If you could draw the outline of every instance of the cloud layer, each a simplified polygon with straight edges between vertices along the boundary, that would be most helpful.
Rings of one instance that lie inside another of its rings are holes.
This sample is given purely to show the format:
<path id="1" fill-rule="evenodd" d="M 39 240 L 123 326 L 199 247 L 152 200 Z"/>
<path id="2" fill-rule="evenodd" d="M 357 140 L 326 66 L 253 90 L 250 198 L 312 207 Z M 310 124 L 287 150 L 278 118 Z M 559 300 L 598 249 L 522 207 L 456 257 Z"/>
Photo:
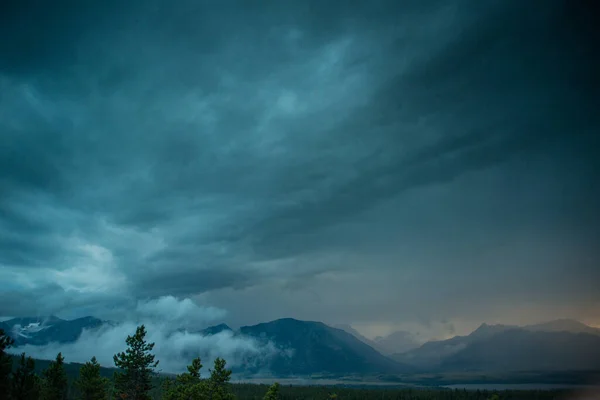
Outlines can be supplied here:
<path id="1" fill-rule="evenodd" d="M 146 323 L 148 342 L 157 344 L 153 352 L 159 362 L 158 371 L 169 373 L 183 373 L 194 357 L 201 357 L 203 365 L 210 366 L 217 357 L 225 358 L 229 367 L 238 367 L 250 357 L 256 357 L 260 360 L 267 359 L 274 354 L 276 350 L 273 346 L 261 344 L 250 338 L 234 336 L 231 332 L 224 331 L 215 335 L 205 336 L 199 333 L 193 333 L 186 331 L 173 331 L 168 325 L 151 323 Z M 35 358 L 42 359 L 54 359 L 60 351 L 68 362 L 86 362 L 95 356 L 100 364 L 106 367 L 114 367 L 113 355 L 126 350 L 125 338 L 129 335 L 133 335 L 136 330 L 136 323 L 120 323 L 113 326 L 105 326 L 94 331 L 85 330 L 76 342 L 69 344 L 60 344 L 54 343 L 42 346 L 32 345 L 20 346 L 10 350 L 15 354 L 24 352 Z"/>
<path id="2" fill-rule="evenodd" d="M 484 321 L 522 322 L 555 316 L 558 312 L 600 324 L 598 280 L 598 77 L 593 73 L 600 69 L 593 43 L 599 43 L 592 16 L 598 13 L 584 2 L 469 1 L 346 2 L 344 7 L 328 2 L 262 2 L 260 7 L 246 2 L 106 1 L 93 6 L 67 0 L 51 5 L 10 2 L 0 17 L 0 34 L 14 39 L 0 43 L 0 315 L 122 316 L 160 296 L 191 297 L 200 305 L 228 310 L 227 318 L 236 325 L 285 316 L 373 326 L 421 323 L 424 326 L 450 319 L 458 325 Z M 157 301 L 154 310 L 171 308 L 169 297 Z M 165 314 L 179 320 L 188 320 L 193 306 L 182 314 Z"/>
<path id="3" fill-rule="evenodd" d="M 205 325 L 225 316 L 224 310 L 200 307 L 189 299 L 178 299 L 168 296 L 139 303 L 134 312 L 130 312 L 126 320 L 106 323 L 99 328 L 85 329 L 75 343 L 51 343 L 47 345 L 21 345 L 10 350 L 16 354 L 24 352 L 39 359 L 54 359 L 59 351 L 70 362 L 86 362 L 95 356 L 103 366 L 114 367 L 113 355 L 126 350 L 125 339 L 136 332 L 136 327 L 144 324 L 147 332 L 146 341 L 155 344 L 153 352 L 159 362 L 159 372 L 176 373 L 185 371 L 192 359 L 200 356 L 205 366 L 210 366 L 217 357 L 225 358 L 229 366 L 234 368 L 252 360 L 258 362 L 267 360 L 278 351 L 271 343 L 259 343 L 252 338 L 235 335 L 230 331 L 225 331 L 212 335 L 203 335 L 197 328 L 197 324 Z"/>

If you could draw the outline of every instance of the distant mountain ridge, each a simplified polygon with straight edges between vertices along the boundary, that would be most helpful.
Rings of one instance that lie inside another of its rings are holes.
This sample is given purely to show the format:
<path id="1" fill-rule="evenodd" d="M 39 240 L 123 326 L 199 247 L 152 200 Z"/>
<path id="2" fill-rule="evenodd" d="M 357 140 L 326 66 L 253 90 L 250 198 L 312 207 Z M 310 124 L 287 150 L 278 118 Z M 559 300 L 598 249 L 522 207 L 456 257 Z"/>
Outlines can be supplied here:
<path id="1" fill-rule="evenodd" d="M 600 336 L 583 333 L 572 333 L 565 331 L 529 331 L 525 329 L 509 329 L 483 340 L 474 341 L 463 350 L 444 359 L 441 365 L 443 370 L 482 371 L 547 371 L 570 370 L 583 371 L 600 370 Z"/>
<path id="2" fill-rule="evenodd" d="M 70 343 L 76 341 L 82 333 L 84 329 L 94 329 L 100 327 L 107 322 L 90 316 L 71 320 L 66 320 L 53 316 L 46 317 L 31 317 L 15 318 L 1 322 L 0 327 L 14 339 L 16 346 L 28 344 L 33 345 L 45 345 L 53 342 L 58 343 Z"/>
<path id="3" fill-rule="evenodd" d="M 208 336 L 217 334 L 222 332 L 227 331 L 233 332 L 233 330 L 227 325 L 223 323 L 214 326 L 210 326 L 199 331 L 199 333 Z"/>
<path id="4" fill-rule="evenodd" d="M 318 373 L 349 374 L 395 373 L 411 371 L 413 369 L 387 358 L 374 349 L 343 330 L 331 327 L 321 322 L 309 321 L 302 321 L 290 318 L 286 318 L 268 322 L 239 328 L 239 334 L 252 337 L 260 341 L 273 343 L 282 350 L 291 350 L 287 352 L 279 352 L 274 358 L 269 361 L 268 368 L 278 375 L 304 375 Z"/>
<path id="5" fill-rule="evenodd" d="M 484 371 L 507 370 L 513 371 L 536 370 L 600 370 L 600 329 L 590 327 L 577 321 L 565 319 L 527 326 L 495 325 L 483 324 L 468 336 L 457 336 L 448 340 L 428 342 L 416 349 L 390 356 L 395 360 L 428 370 L 459 371 Z"/>
<path id="6" fill-rule="evenodd" d="M 598 328 L 591 327 L 581 322 L 575 320 L 569 319 L 558 319 L 551 321 L 532 325 L 528 325 L 522 328 L 527 330 L 534 331 L 557 332 L 583 333 L 587 333 L 596 335 L 600 335 L 600 329 Z"/>
<path id="7" fill-rule="evenodd" d="M 376 337 L 374 340 L 385 355 L 389 355 L 400 352 L 408 351 L 418 347 L 423 343 L 418 341 L 412 333 L 405 331 L 396 331 L 386 336 L 380 337 Z"/>
<path id="8" fill-rule="evenodd" d="M 379 352 L 385 354 L 384 349 L 380 348 L 376 342 L 366 337 L 361 334 L 351 326 L 347 324 L 339 324 L 335 325 L 332 325 L 333 328 L 340 329 L 352 335 L 364 343 L 370 346 Z"/>
<path id="9" fill-rule="evenodd" d="M 226 323 L 205 328 L 197 333 L 207 336 L 217 335 L 223 332 L 230 332 L 237 336 L 249 337 L 265 345 L 269 344 L 274 353 L 269 357 L 261 356 L 247 359 L 242 369 L 238 368 L 236 372 L 249 374 L 267 371 L 278 376 L 323 374 L 338 375 L 353 374 L 394 373 L 412 369 L 384 356 L 369 346 L 342 330 L 330 327 L 320 322 L 298 320 L 290 318 L 284 318 L 265 323 L 242 327 L 235 332 Z M 96 329 L 108 322 L 92 317 L 81 318 L 69 321 L 54 317 L 43 317 L 39 318 L 16 318 L 3 323 L 7 333 L 14 338 L 17 347 L 25 344 L 36 345 L 45 345 L 53 342 L 60 343 L 71 343 L 76 341 L 85 329 Z"/>
<path id="10" fill-rule="evenodd" d="M 362 335 L 351 326 L 346 324 L 339 324 L 332 327 L 341 329 L 353 335 L 358 339 L 372 347 L 382 354 L 387 356 L 411 350 L 420 346 L 422 342 L 417 341 L 412 333 L 404 331 L 396 331 L 386 336 L 379 336 L 374 339 L 369 339 Z"/>
<path id="11" fill-rule="evenodd" d="M 243 368 L 238 368 L 235 372 L 243 374 L 254 374 L 268 371 L 275 376 L 303 376 L 319 374 L 333 376 L 387 374 L 401 374 L 419 371 L 435 372 L 462 371 L 544 371 L 567 370 L 576 371 L 589 370 L 600 371 L 600 329 L 588 326 L 577 321 L 565 319 L 527 326 L 497 325 L 483 324 L 467 336 L 457 336 L 447 340 L 428 342 L 416 348 L 387 357 L 380 346 L 381 341 L 369 340 L 348 326 L 343 329 L 329 326 L 320 322 L 284 318 L 268 322 L 247 326 L 234 330 L 225 324 L 207 327 L 196 333 L 208 336 L 229 332 L 233 335 L 251 338 L 267 346 L 264 351 L 273 353 L 266 357 L 247 358 Z M 18 318 L 0 322 L 0 327 L 15 339 L 16 346 L 75 342 L 85 329 L 96 329 L 111 322 L 91 317 L 79 318 L 71 321 L 52 317 Z M 405 335 L 400 332 L 400 344 Z"/>

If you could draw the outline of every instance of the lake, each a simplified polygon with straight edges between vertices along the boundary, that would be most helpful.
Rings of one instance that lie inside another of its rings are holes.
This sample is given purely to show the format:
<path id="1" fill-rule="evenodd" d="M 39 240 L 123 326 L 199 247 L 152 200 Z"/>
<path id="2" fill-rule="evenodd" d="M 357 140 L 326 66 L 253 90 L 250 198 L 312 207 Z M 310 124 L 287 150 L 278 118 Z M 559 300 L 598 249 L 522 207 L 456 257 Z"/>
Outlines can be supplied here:
<path id="1" fill-rule="evenodd" d="M 584 385 L 562 384 L 535 383 L 519 384 L 503 384 L 505 383 L 498 384 L 490 383 L 488 384 L 468 384 L 446 385 L 442 387 L 453 389 L 480 390 L 539 390 L 568 389 L 596 390 L 600 391 L 600 386 L 596 385 Z"/>

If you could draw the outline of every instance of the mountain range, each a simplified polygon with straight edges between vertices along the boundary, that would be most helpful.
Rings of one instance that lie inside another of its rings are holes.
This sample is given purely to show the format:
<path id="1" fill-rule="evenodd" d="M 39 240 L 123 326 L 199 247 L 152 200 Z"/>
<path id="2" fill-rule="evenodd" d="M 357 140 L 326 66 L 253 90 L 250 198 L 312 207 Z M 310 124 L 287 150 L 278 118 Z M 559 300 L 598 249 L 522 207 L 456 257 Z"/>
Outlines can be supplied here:
<path id="1" fill-rule="evenodd" d="M 257 342 L 274 347 L 273 355 L 266 357 L 262 355 L 245 359 L 243 368 L 238 368 L 234 372 L 252 374 L 268 371 L 272 375 L 281 376 L 321 374 L 345 375 L 352 374 L 374 374 L 379 372 L 398 373 L 409 371 L 411 368 L 384 356 L 374 349 L 343 330 L 330 327 L 320 322 L 295 320 L 289 317 L 251 326 L 244 326 L 235 331 L 225 324 L 211 326 L 197 332 L 206 336 L 218 334 L 225 331 L 229 331 L 236 335 L 255 339 Z M 76 341 L 84 329 L 96 329 L 109 322 L 92 317 L 87 317 L 68 321 L 52 316 L 37 318 L 17 318 L 0 322 L 0 328 L 14 338 L 16 347 L 27 344 L 34 345 L 45 345 L 51 343 L 70 343 Z"/>
<path id="2" fill-rule="evenodd" d="M 391 359 L 430 371 L 505 371 L 600 370 L 600 329 L 591 327 L 577 321 L 563 319 L 540 324 L 524 326 L 498 325 L 483 324 L 468 336 L 457 336 L 447 340 L 428 342 L 417 348 L 406 352 L 393 354 Z"/>
<path id="3" fill-rule="evenodd" d="M 79 337 L 84 329 L 94 329 L 99 327 L 108 322 L 90 316 L 71 320 L 66 320 L 53 316 L 47 317 L 32 317 L 16 318 L 0 322 L 0 328 L 9 334 L 15 341 L 15 346 L 19 346 L 27 344 L 36 345 L 44 345 L 52 342 L 61 343 L 68 343 L 76 341 Z"/>
<path id="4" fill-rule="evenodd" d="M 384 356 L 368 345 L 362 342 L 343 330 L 331 327 L 320 322 L 308 321 L 301 321 L 289 318 L 285 318 L 269 322 L 240 328 L 239 334 L 254 338 L 265 343 L 271 342 L 281 349 L 289 349 L 289 352 L 279 352 L 263 366 L 279 375 L 309 375 L 317 373 L 350 374 L 403 373 L 411 371 L 411 368 Z"/>
<path id="5" fill-rule="evenodd" d="M 334 327 L 344 330 L 375 349 L 382 354 L 388 356 L 393 354 L 405 352 L 418 347 L 423 343 L 418 340 L 414 334 L 406 331 L 397 331 L 385 336 L 378 336 L 373 339 L 369 339 L 362 335 L 351 326 L 347 324 L 334 325 Z"/>
<path id="6" fill-rule="evenodd" d="M 277 376 L 300 376 L 317 375 L 344 376 L 348 375 L 407 374 L 423 372 L 524 371 L 600 371 L 600 330 L 572 320 L 557 320 L 542 324 L 525 326 L 493 325 L 484 324 L 467 336 L 457 336 L 447 340 L 428 342 L 419 346 L 411 335 L 403 332 L 389 336 L 387 340 L 366 338 L 348 326 L 332 327 L 319 322 L 284 318 L 268 322 L 242 327 L 235 331 L 225 324 L 208 327 L 198 332 L 206 336 L 228 331 L 237 336 L 249 337 L 278 349 L 271 358 L 259 357 L 247 359 L 243 366 L 233 372 L 245 374 L 268 373 Z M 0 322 L 0 327 L 14 338 L 17 346 L 26 344 L 41 345 L 52 343 L 68 343 L 76 341 L 84 329 L 95 329 L 109 323 L 93 317 L 65 320 L 55 317 L 39 318 L 18 318 Z M 407 350 L 386 356 L 394 346 L 406 346 Z"/>

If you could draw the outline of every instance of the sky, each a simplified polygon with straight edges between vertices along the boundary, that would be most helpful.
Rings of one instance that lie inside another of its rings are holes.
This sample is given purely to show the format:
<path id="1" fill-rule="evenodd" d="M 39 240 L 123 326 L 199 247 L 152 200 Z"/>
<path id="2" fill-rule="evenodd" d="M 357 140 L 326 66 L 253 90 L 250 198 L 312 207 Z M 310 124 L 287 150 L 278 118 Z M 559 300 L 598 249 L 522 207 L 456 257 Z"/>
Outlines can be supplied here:
<path id="1" fill-rule="evenodd" d="M 87 316 L 129 321 L 140 315 L 181 316 L 193 309 L 197 324 L 226 322 L 234 327 L 286 317 L 351 325 L 370 337 L 404 328 L 436 339 L 467 332 L 483 322 L 524 324 L 569 316 L 600 327 L 600 245 L 599 76 L 597 6 L 591 1 L 448 0 L 332 1 L 214 1 L 110 0 L 94 2 L 18 0 L 0 5 L 0 49 L 0 316 Z"/>

